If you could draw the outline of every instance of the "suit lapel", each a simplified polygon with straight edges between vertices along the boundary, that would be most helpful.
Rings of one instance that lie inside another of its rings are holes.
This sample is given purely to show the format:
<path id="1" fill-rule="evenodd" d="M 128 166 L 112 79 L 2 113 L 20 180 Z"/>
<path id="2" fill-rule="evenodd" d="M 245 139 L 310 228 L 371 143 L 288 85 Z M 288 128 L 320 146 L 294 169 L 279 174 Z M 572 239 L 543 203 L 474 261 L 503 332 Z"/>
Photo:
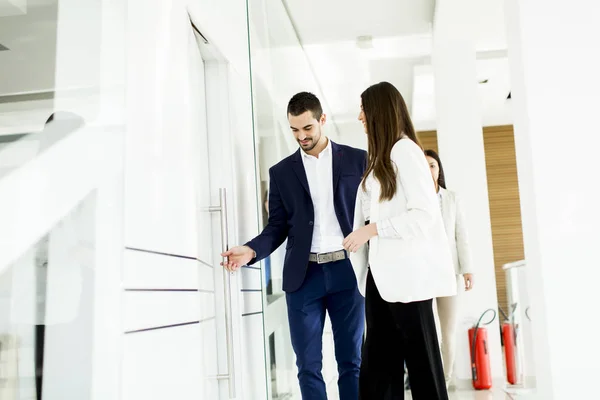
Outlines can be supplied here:
<path id="1" fill-rule="evenodd" d="M 292 167 L 296 175 L 306 192 L 310 195 L 310 191 L 307 177 L 301 157 L 302 157 L 300 148 L 294 155 L 292 159 Z"/>
<path id="2" fill-rule="evenodd" d="M 332 168 L 333 182 L 333 190 L 334 196 L 337 189 L 341 174 L 343 158 L 343 152 L 340 146 L 332 141 L 331 143 L 332 147 L 333 169 Z"/>

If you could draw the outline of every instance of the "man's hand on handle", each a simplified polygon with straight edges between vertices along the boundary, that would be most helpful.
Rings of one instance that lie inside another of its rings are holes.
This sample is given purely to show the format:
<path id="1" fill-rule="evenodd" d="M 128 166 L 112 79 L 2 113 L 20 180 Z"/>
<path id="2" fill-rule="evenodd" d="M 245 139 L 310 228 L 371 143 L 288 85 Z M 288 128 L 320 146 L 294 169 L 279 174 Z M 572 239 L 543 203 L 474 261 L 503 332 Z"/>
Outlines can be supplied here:
<path id="1" fill-rule="evenodd" d="M 243 266 L 248 264 L 256 255 L 254 251 L 250 247 L 246 246 L 236 246 L 225 252 L 220 255 L 228 259 L 220 264 L 229 271 L 234 272 Z"/>

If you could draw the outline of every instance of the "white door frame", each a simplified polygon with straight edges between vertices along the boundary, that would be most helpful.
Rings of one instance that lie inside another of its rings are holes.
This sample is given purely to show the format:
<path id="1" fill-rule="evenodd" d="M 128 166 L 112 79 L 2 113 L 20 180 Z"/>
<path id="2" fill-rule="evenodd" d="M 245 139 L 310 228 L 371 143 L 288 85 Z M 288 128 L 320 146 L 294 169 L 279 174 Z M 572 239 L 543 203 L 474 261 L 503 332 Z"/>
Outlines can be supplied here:
<path id="1" fill-rule="evenodd" d="M 235 242 L 235 218 L 233 200 L 235 195 L 234 184 L 233 156 L 230 123 L 229 75 L 231 66 L 218 48 L 209 42 L 192 22 L 200 53 L 204 62 L 205 85 L 209 159 L 211 200 L 214 207 L 221 204 L 220 192 L 224 191 L 227 201 L 220 213 L 216 213 L 212 221 L 212 232 L 221 234 L 214 234 L 212 246 L 217 255 L 226 240 L 225 247 Z M 217 324 L 217 347 L 220 379 L 219 392 L 228 399 L 244 399 L 242 379 L 241 304 L 239 293 L 241 288 L 238 274 L 221 273 L 219 265 L 215 265 L 215 301 Z M 227 216 L 225 227 L 220 223 L 223 213 Z"/>

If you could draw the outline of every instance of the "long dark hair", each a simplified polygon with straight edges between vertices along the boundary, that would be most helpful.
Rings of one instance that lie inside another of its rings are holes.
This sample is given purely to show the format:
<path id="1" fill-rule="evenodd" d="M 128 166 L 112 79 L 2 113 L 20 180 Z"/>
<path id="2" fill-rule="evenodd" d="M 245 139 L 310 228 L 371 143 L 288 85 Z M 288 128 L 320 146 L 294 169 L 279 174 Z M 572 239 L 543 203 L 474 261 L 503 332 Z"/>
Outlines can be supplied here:
<path id="1" fill-rule="evenodd" d="M 365 179 L 371 172 L 381 185 L 380 201 L 392 199 L 396 192 L 396 170 L 391 160 L 391 149 L 404 135 L 421 147 L 417 137 L 405 102 L 399 91 L 391 84 L 387 82 L 382 82 L 371 86 L 361 94 L 362 105 L 366 121 L 368 144 L 368 159 L 367 168 L 364 175 Z M 367 189 L 363 178 L 363 189 Z"/>
<path id="2" fill-rule="evenodd" d="M 438 164 L 439 168 L 439 174 L 437 184 L 441 187 L 445 189 L 446 189 L 445 175 L 441 160 L 439 156 L 434 150 L 430 149 L 424 151 L 425 155 L 426 156 L 435 159 Z"/>

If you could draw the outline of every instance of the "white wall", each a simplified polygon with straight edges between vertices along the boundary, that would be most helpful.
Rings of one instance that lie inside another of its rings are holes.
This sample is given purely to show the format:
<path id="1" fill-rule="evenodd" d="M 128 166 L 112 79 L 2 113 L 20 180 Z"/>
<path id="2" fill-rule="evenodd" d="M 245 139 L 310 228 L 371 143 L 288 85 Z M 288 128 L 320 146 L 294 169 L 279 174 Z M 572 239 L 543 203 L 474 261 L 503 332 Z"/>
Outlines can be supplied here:
<path id="1" fill-rule="evenodd" d="M 475 81 L 488 80 L 485 84 L 478 84 L 477 91 L 481 124 L 485 127 L 493 126 L 512 125 L 513 117 L 512 102 L 507 97 L 511 89 L 508 57 L 504 53 L 501 57 L 476 59 L 476 72 Z M 415 127 L 419 131 L 437 130 L 436 107 L 435 78 L 432 64 L 427 65 L 418 65 L 414 67 L 414 77 L 413 106 L 411 113 Z M 460 91 L 449 95 L 449 102 L 460 97 Z"/>
<path id="2" fill-rule="evenodd" d="M 597 115 L 600 104 L 600 49 L 597 43 L 600 32 L 597 17 L 600 13 L 600 3 L 582 0 L 570 3 L 568 7 L 559 2 L 508 0 L 506 10 L 515 116 L 515 138 L 523 223 L 528 289 L 531 296 L 536 375 L 538 386 L 536 399 L 553 400 L 592 398 L 597 391 L 597 381 L 599 374 L 600 343 L 593 338 L 600 328 L 600 321 L 593 316 L 598 290 L 598 227 L 600 223 L 600 210 L 597 205 L 598 188 L 594 181 L 598 168 L 595 152 L 600 146 Z M 581 332 L 591 332 L 592 340 L 582 336 Z"/>
<path id="3" fill-rule="evenodd" d="M 474 35 L 471 29 L 468 10 L 473 6 L 472 0 L 438 1 L 436 5 L 436 19 L 434 29 L 433 61 L 435 78 L 436 109 L 439 151 L 445 170 L 448 188 L 458 193 L 464 205 L 475 279 L 474 290 L 461 296 L 458 336 L 457 340 L 456 379 L 471 380 L 470 360 L 467 331 L 487 309 L 497 310 L 498 304 L 497 300 L 491 226 L 483 136 L 476 77 L 477 73 Z M 487 327 L 492 377 L 501 383 L 503 375 L 501 344 L 497 319 Z M 456 27 L 459 20 L 461 28 Z"/>
<path id="4" fill-rule="evenodd" d="M 258 232 L 256 177 L 249 60 L 246 2 L 242 0 L 213 0 L 179 1 L 155 0 L 151 6 L 145 1 L 129 1 L 128 28 L 131 33 L 128 47 L 129 78 L 126 198 L 126 244 L 131 247 L 195 257 L 198 246 L 205 248 L 208 244 L 196 237 L 194 194 L 191 184 L 201 160 L 193 160 L 195 127 L 184 112 L 191 102 L 186 68 L 190 56 L 187 41 L 191 29 L 187 11 L 196 26 L 227 62 L 222 88 L 214 88 L 218 98 L 210 97 L 209 104 L 209 141 L 227 136 L 220 149 L 224 162 L 211 166 L 211 174 L 218 176 L 213 187 L 198 188 L 204 192 L 210 191 L 214 203 L 218 187 L 224 186 L 229 189 L 230 246 L 246 240 Z M 245 269 L 233 277 L 235 343 L 238 398 L 265 398 L 266 383 L 262 309 L 262 296 L 260 292 L 240 292 L 240 289 L 260 289 L 260 271 Z M 171 351 L 159 354 L 166 363 L 163 390 L 178 390 L 183 397 L 198 392 L 197 382 L 189 379 L 192 368 L 203 362 L 208 369 L 217 347 L 222 361 L 223 337 L 215 337 L 213 348 L 199 348 L 188 328 L 165 335 L 170 330 L 156 331 L 158 335 L 152 340 L 128 334 L 125 363 L 124 399 L 142 392 L 148 377 L 135 373 L 139 360 L 149 360 L 153 346 L 163 339 L 173 343 Z M 200 354 L 195 364 L 189 360 L 174 371 L 168 367 L 177 360 L 168 354 L 185 352 L 187 348 L 190 354 Z M 160 304 L 175 306 L 176 293 L 164 293 Z M 201 335 L 214 334 L 221 322 L 221 315 L 217 315 L 216 323 L 202 331 Z M 220 118 L 210 107 L 214 106 L 230 118 L 226 121 L 210 122 Z M 162 272 L 170 263 L 154 258 L 153 262 Z M 222 301 L 222 287 L 215 286 L 214 300 Z M 209 305 L 203 299 L 200 310 L 207 310 Z M 226 371 L 227 366 L 220 362 L 219 372 Z M 147 394 L 161 398 L 161 391 Z M 213 273 L 222 274 L 217 265 Z M 207 80 L 207 88 L 216 83 Z M 215 253 L 212 260 L 217 264 L 218 258 Z"/>

